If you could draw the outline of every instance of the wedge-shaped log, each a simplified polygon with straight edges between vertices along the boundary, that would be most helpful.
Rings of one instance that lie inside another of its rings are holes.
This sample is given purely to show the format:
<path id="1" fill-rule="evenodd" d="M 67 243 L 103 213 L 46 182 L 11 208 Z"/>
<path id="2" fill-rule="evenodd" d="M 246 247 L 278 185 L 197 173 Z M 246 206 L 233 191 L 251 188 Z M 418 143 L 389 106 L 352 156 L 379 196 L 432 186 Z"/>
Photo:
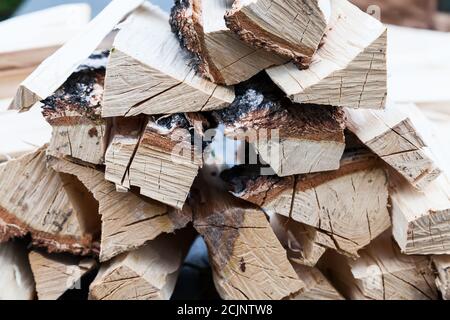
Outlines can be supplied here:
<path id="1" fill-rule="evenodd" d="M 25 111 L 32 107 L 38 101 L 45 99 L 57 90 L 70 76 L 79 66 L 84 60 L 88 58 L 121 20 L 138 7 L 143 4 L 144 0 L 117 0 L 112 2 L 79 33 L 40 65 L 20 86 L 11 105 L 11 108 Z"/>
<path id="2" fill-rule="evenodd" d="M 28 260 L 27 251 L 26 247 L 16 243 L 11 242 L 0 244 L 0 300 L 33 300 L 35 296 L 35 284 Z"/>
<path id="3" fill-rule="evenodd" d="M 441 256 L 433 256 L 432 259 L 433 264 L 437 272 L 436 284 L 444 300 L 450 300 L 450 256 L 446 255 Z"/>
<path id="4" fill-rule="evenodd" d="M 117 192 L 114 185 L 104 179 L 104 173 L 100 171 L 75 164 L 68 161 L 53 158 L 49 161 L 51 166 L 57 171 L 76 176 L 93 195 L 99 204 L 99 211 L 102 221 L 102 228 L 100 261 L 107 261 L 122 253 L 137 249 L 164 233 L 171 233 L 186 226 L 191 220 L 191 212 L 187 209 L 182 212 L 150 199 L 138 196 L 131 192 L 125 193 Z"/>
<path id="5" fill-rule="evenodd" d="M 387 33 L 386 29 L 378 20 L 363 12 L 346 0 L 342 1 L 331 1 L 331 17 L 324 39 L 324 43 L 312 58 L 312 63 L 308 69 L 302 70 L 292 63 L 268 69 L 267 72 L 272 79 L 294 102 L 318 104 L 357 108 L 384 109 L 387 90 L 386 53 Z"/>
<path id="6" fill-rule="evenodd" d="M 36 284 L 36 289 L 39 300 L 56 300 L 61 297 L 64 293 L 71 289 L 77 288 L 77 285 L 80 285 L 81 278 L 95 268 L 96 264 L 95 260 L 91 259 L 82 259 L 67 255 L 56 254 L 50 255 L 36 251 L 32 251 L 29 255 L 29 259 L 31 267 Z"/>
<path id="7" fill-rule="evenodd" d="M 245 140 L 250 143 L 265 163 L 269 164 L 278 176 L 288 176 L 292 175 L 335 170 L 339 168 L 341 159 L 345 149 L 344 124 L 344 114 L 340 109 L 318 106 L 294 104 L 286 99 L 269 85 L 270 79 L 259 79 L 240 86 L 237 90 L 237 97 L 230 107 L 213 113 L 217 122 L 225 126 L 225 135 L 236 140 Z"/>
<path id="8" fill-rule="evenodd" d="M 46 153 L 50 155 L 60 157 L 69 156 L 96 165 L 104 163 L 104 139 L 106 127 L 106 121 L 101 118 L 101 103 L 103 96 L 103 91 L 106 62 L 109 54 L 108 52 L 99 52 L 90 56 L 69 78 L 55 93 L 43 101 L 43 112 L 44 116 L 48 122 L 53 128 L 52 138 Z"/>
<path id="9" fill-rule="evenodd" d="M 5 242 L 11 238 L 24 236 L 30 233 L 34 245 L 45 247 L 50 252 L 68 252 L 85 255 L 98 252 L 98 244 L 93 242 L 96 230 L 88 228 L 84 220 L 85 216 L 97 213 L 75 207 L 72 203 L 70 188 L 75 188 L 78 195 L 83 196 L 83 191 L 75 184 L 70 185 L 63 181 L 64 177 L 46 166 L 45 149 L 40 149 L 36 152 L 5 163 L 0 166 L 0 226 L 0 242 Z"/>
<path id="10" fill-rule="evenodd" d="M 413 106 L 394 104 L 389 102 L 384 110 L 358 110 L 346 109 L 347 121 L 347 126 L 362 142 L 400 174 L 414 186 L 419 189 L 423 189 L 442 173 L 436 158 L 428 146 L 430 141 L 427 141 L 425 134 L 429 129 L 422 125 L 418 109 Z"/>
<path id="11" fill-rule="evenodd" d="M 140 114 L 168 114 L 180 112 L 191 112 L 211 110 L 223 108 L 233 101 L 234 95 L 233 89 L 216 85 L 198 76 L 191 65 L 191 61 L 187 53 L 182 50 L 175 35 L 171 32 L 167 15 L 158 8 L 149 4 L 141 7 L 126 20 L 114 41 L 114 47 L 107 68 L 103 112 L 103 117 L 122 116 L 134 116 Z"/>
<path id="12" fill-rule="evenodd" d="M 90 299 L 95 300 L 169 300 L 174 290 L 178 275 L 188 249 L 193 239 L 190 230 L 185 230 L 173 235 L 164 235 L 152 241 L 147 245 L 136 251 L 130 252 L 117 257 L 102 266 L 96 278 L 90 287 Z"/>
<path id="13" fill-rule="evenodd" d="M 235 186 L 234 193 L 238 197 L 260 206 L 267 212 L 276 213 L 318 229 L 330 236 L 339 251 L 354 257 L 358 256 L 358 251 L 367 245 L 391 225 L 390 219 L 387 207 L 388 195 L 387 177 L 377 158 L 365 152 L 350 152 L 345 155 L 339 170 L 330 172 L 283 178 L 266 176 L 261 177 L 229 178 Z"/>
<path id="14" fill-rule="evenodd" d="M 247 80 L 269 67 L 286 63 L 288 59 L 272 54 L 241 41 L 236 34 L 227 28 L 224 17 L 227 11 L 232 8 L 234 0 L 194 0 L 182 1 L 178 0 L 172 10 L 171 21 L 172 29 L 180 39 L 181 45 L 194 54 L 197 71 L 212 82 L 220 84 L 233 85 Z"/>
<path id="15" fill-rule="evenodd" d="M 286 0 L 282 1 L 260 0 L 235 0 L 232 9 L 228 11 L 225 17 L 227 26 L 233 31 L 239 35 L 240 39 L 255 47 L 264 49 L 286 57 L 290 59 L 294 59 L 299 63 L 308 65 L 311 58 L 318 48 L 324 34 L 330 14 L 330 0 L 319 1 L 317 0 L 308 1 Z"/>
<path id="16" fill-rule="evenodd" d="M 434 300 L 438 298 L 437 288 L 434 283 L 435 277 L 428 257 L 402 255 L 398 247 L 391 238 L 391 232 L 386 232 L 362 251 L 359 259 L 353 260 L 329 251 L 320 262 L 320 267 L 329 277 L 334 285 L 347 299 L 356 300 Z"/>

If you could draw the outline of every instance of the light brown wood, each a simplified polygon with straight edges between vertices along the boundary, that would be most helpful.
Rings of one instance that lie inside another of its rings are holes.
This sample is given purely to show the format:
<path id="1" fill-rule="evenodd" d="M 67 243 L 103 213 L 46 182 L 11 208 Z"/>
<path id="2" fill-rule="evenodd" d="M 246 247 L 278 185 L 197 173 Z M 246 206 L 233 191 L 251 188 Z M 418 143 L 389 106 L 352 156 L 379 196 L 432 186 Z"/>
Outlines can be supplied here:
<path id="1" fill-rule="evenodd" d="M 343 158 L 340 169 L 332 172 L 282 178 L 272 177 L 235 178 L 235 186 L 234 195 L 261 207 L 267 212 L 276 213 L 296 221 L 318 229 L 331 237 L 336 248 L 341 252 L 354 257 L 358 257 L 358 251 L 367 245 L 391 225 L 390 219 L 387 207 L 388 195 L 387 176 L 375 157 L 365 152 L 347 153 Z"/>
<path id="2" fill-rule="evenodd" d="M 67 255 L 51 255 L 32 250 L 29 255 L 29 259 L 31 267 L 36 284 L 36 289 L 39 300 L 56 300 L 62 296 L 65 292 L 80 285 L 81 278 L 95 268 L 96 264 L 95 260 L 91 259 L 82 259 Z"/>
<path id="3" fill-rule="evenodd" d="M 272 79 L 294 102 L 318 104 L 367 109 L 384 109 L 387 91 L 386 53 L 387 37 L 387 30 L 378 20 L 363 12 L 346 0 L 331 2 L 331 17 L 324 39 L 324 43 L 312 58 L 311 66 L 305 70 L 300 70 L 292 63 L 268 69 L 267 72 Z"/>
<path id="4" fill-rule="evenodd" d="M 187 53 L 183 52 L 175 35 L 171 32 L 167 14 L 163 12 L 157 7 L 148 4 L 138 9 L 128 18 L 115 38 L 114 46 L 107 69 L 103 110 L 102 115 L 106 117 L 119 116 L 134 116 L 140 114 L 168 114 L 180 112 L 189 112 L 204 111 L 223 108 L 233 101 L 234 95 L 233 89 L 216 85 L 196 75 Z"/>
<path id="5" fill-rule="evenodd" d="M 172 11 L 171 24 L 180 39 L 181 45 L 194 55 L 197 71 L 212 82 L 220 84 L 233 85 L 247 80 L 267 68 L 276 65 L 280 65 L 288 61 L 288 59 L 252 46 L 240 40 L 237 35 L 227 28 L 224 17 L 227 11 L 232 8 L 234 0 L 189 0 L 187 1 L 178 1 Z"/>
<path id="6" fill-rule="evenodd" d="M 437 287 L 441 293 L 443 300 L 450 300 L 450 256 L 444 255 L 446 256 L 433 256 L 432 259 L 433 264 L 437 272 L 436 283 Z"/>
<path id="7" fill-rule="evenodd" d="M 173 235 L 164 235 L 152 241 L 147 245 L 136 251 L 129 252 L 117 257 L 108 263 L 102 266 L 96 278 L 90 287 L 90 300 L 169 300 L 174 290 L 179 271 L 183 262 L 188 248 L 192 242 L 190 229 Z"/>
<path id="8" fill-rule="evenodd" d="M 68 161 L 54 158 L 49 161 L 52 168 L 59 172 L 76 176 L 93 195 L 98 202 L 98 212 L 102 219 L 100 261 L 107 261 L 122 253 L 137 249 L 164 233 L 172 233 L 179 229 L 184 228 L 191 220 L 191 213 L 188 208 L 182 212 L 168 207 L 158 202 L 138 196 L 131 192 L 125 193 L 117 192 L 114 185 L 104 179 L 104 173 L 100 171 L 75 164 Z"/>
<path id="9" fill-rule="evenodd" d="M 359 259 L 355 260 L 344 257 L 332 252 L 328 252 L 321 261 L 321 268 L 340 292 L 348 299 L 355 300 L 436 300 L 438 296 L 433 271 L 428 257 L 402 255 L 397 245 L 392 240 L 389 231 L 372 243 L 365 249 L 361 251 Z"/>
<path id="10" fill-rule="evenodd" d="M 318 47 L 324 35 L 330 13 L 331 0 L 317 1 L 319 0 L 307 1 L 286 0 L 282 1 L 262 0 L 235 0 L 233 6 L 233 8 L 227 12 L 225 18 L 227 26 L 233 31 L 239 35 L 240 39 L 257 48 L 262 48 L 266 50 L 297 61 L 297 62 L 307 66 Z"/>
<path id="11" fill-rule="evenodd" d="M 87 59 L 121 20 L 131 12 L 142 4 L 145 0 L 116 0 L 111 3 L 84 28 L 73 38 L 46 60 L 26 79 L 22 82 L 17 91 L 14 100 L 11 105 L 11 108 L 23 111 L 30 109 L 36 102 L 45 99 L 58 89 L 85 59 Z"/>
<path id="12" fill-rule="evenodd" d="M 26 247 L 17 243 L 10 242 L 6 243 L 0 244 L 0 300 L 34 300 L 35 294 L 35 284 L 28 260 Z"/>
<path id="13" fill-rule="evenodd" d="M 94 234 L 83 228 L 84 224 L 82 219 L 86 212 L 81 212 L 74 207 L 60 175 L 46 166 L 45 149 L 41 148 L 34 153 L 26 155 L 16 160 L 12 160 L 0 165 L 0 216 L 0 242 L 4 242 L 11 238 L 24 236 L 31 233 L 33 245 L 44 247 L 50 252 L 69 252 L 84 255 L 98 252 L 98 244 L 94 240 Z"/>

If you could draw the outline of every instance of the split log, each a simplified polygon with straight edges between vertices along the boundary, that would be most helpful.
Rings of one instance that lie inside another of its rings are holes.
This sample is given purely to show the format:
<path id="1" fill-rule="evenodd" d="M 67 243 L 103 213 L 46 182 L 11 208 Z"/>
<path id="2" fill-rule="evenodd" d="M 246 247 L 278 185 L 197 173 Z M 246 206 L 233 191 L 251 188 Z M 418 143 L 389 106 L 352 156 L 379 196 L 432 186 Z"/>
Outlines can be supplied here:
<path id="1" fill-rule="evenodd" d="M 81 31 L 73 38 L 46 60 L 25 80 L 21 84 L 11 105 L 11 108 L 25 111 L 29 109 L 37 102 L 47 98 L 57 90 L 73 73 L 84 60 L 88 58 L 121 20 L 138 7 L 143 4 L 144 0 L 117 0 L 112 2 Z"/>
<path id="2" fill-rule="evenodd" d="M 350 259 L 328 251 L 321 261 L 321 268 L 335 286 L 347 299 L 356 300 L 434 300 L 438 298 L 437 288 L 434 284 L 434 274 L 428 257 L 402 255 L 397 245 L 392 241 L 390 231 L 381 236 L 360 253 L 360 258 L 356 260 Z"/>
<path id="3" fill-rule="evenodd" d="M 227 28 L 224 17 L 227 11 L 232 8 L 234 0 L 193 0 L 183 1 L 177 0 L 172 10 L 171 21 L 172 29 L 180 39 L 181 45 L 194 55 L 197 71 L 212 82 L 224 85 L 233 85 L 247 80 L 269 67 L 286 63 L 288 59 L 252 46 L 240 40 L 236 34 Z"/>
<path id="4" fill-rule="evenodd" d="M 193 239 L 190 230 L 185 230 L 173 235 L 163 235 L 152 241 L 146 246 L 136 251 L 130 252 L 117 257 L 102 266 L 96 278 L 90 287 L 90 300 L 169 300 L 175 287 L 179 271 L 181 267 L 188 249 Z"/>
<path id="5" fill-rule="evenodd" d="M 93 212 L 82 212 L 72 204 L 68 190 L 60 175 L 46 166 L 45 149 L 41 148 L 33 154 L 26 155 L 16 160 L 12 160 L 0 165 L 0 215 L 0 243 L 15 237 L 22 237 L 30 233 L 34 245 L 47 248 L 48 252 L 67 252 L 84 255 L 98 252 L 98 244 L 94 241 L 95 235 L 85 228 L 84 218 Z M 78 194 L 83 194 L 83 190 L 78 190 Z"/>
<path id="6" fill-rule="evenodd" d="M 0 300 L 34 300 L 35 296 L 35 284 L 28 260 L 26 248 L 16 243 L 6 243 L 0 244 Z"/>
<path id="7" fill-rule="evenodd" d="M 234 100 L 233 89 L 216 85 L 196 75 L 188 55 L 181 48 L 175 36 L 171 31 L 167 15 L 158 8 L 149 4 L 141 7 L 127 19 L 115 39 L 113 49 L 107 69 L 103 110 L 102 115 L 106 117 L 119 116 L 134 116 L 140 114 L 167 114 L 181 112 L 191 112 L 212 110 L 223 108 Z"/>
<path id="8" fill-rule="evenodd" d="M 289 0 L 281 1 L 259 0 L 238 0 L 234 1 L 233 8 L 227 12 L 225 18 L 227 26 L 232 30 L 239 35 L 240 39 L 257 48 L 262 48 L 266 50 L 294 60 L 303 65 L 309 65 L 311 58 L 318 48 L 326 29 L 328 21 L 330 17 L 330 0 L 320 1 L 316 0 L 310 1 L 303 1 Z"/>
<path id="9" fill-rule="evenodd" d="M 49 165 L 56 171 L 76 176 L 92 194 L 99 204 L 98 212 L 101 216 L 102 226 L 100 261 L 107 261 L 122 253 L 137 249 L 164 233 L 171 233 L 178 229 L 184 228 L 191 220 L 191 213 L 188 208 L 181 212 L 166 206 L 153 200 L 138 196 L 131 192 L 124 193 L 115 191 L 115 185 L 105 180 L 103 172 L 64 160 L 53 158 L 49 160 Z"/>
<path id="10" fill-rule="evenodd" d="M 279 176 L 288 176 L 292 175 L 335 170 L 339 168 L 341 159 L 345 148 L 344 125 L 344 113 L 336 108 L 294 104 L 284 99 L 283 95 L 269 85 L 270 79 L 257 79 L 239 86 L 237 97 L 230 107 L 213 113 L 217 122 L 225 126 L 225 135 L 236 140 L 243 140 L 249 142 L 265 163 L 269 164 L 275 173 Z"/>
<path id="11" fill-rule="evenodd" d="M 222 298 L 228 300 L 232 299 L 236 300 L 243 299 L 249 300 L 262 299 L 279 300 L 303 292 L 304 284 L 298 277 L 287 259 L 286 252 L 274 234 L 264 213 L 239 201 L 226 192 L 222 192 L 207 186 L 201 191 L 197 190 L 197 199 L 191 199 L 194 219 L 194 227 L 203 237 L 208 247 L 216 287 Z M 206 183 L 199 180 L 200 185 Z"/>
<path id="12" fill-rule="evenodd" d="M 63 157 L 67 156 L 97 165 L 104 164 L 104 139 L 106 127 L 106 121 L 101 118 L 101 103 L 103 96 L 103 91 L 105 72 L 105 68 L 109 52 L 99 52 L 90 56 L 88 60 L 82 63 L 63 85 L 52 95 L 43 101 L 43 114 L 47 121 L 53 127 L 52 139 L 47 150 L 47 154 L 57 157 Z"/>
<path id="13" fill-rule="evenodd" d="M 346 110 L 348 129 L 356 135 L 362 142 L 406 179 L 415 187 L 419 189 L 423 189 L 441 174 L 441 170 L 435 156 L 428 147 L 430 141 L 427 141 L 424 130 L 429 130 L 422 125 L 417 114 L 418 110 L 412 107 L 389 103 L 385 110 Z"/>
<path id="14" fill-rule="evenodd" d="M 345 1 L 331 1 L 331 18 L 324 37 L 324 43 L 313 57 L 311 66 L 305 70 L 299 70 L 296 65 L 292 63 L 268 69 L 267 72 L 274 82 L 295 102 L 358 108 L 383 109 L 385 104 L 387 89 L 386 54 L 387 32 L 385 27 L 376 19 L 361 11 L 349 2 Z"/>
<path id="15" fill-rule="evenodd" d="M 292 298 L 292 300 L 311 300 L 315 301 L 319 300 L 344 300 L 343 296 L 339 293 L 322 273 L 319 269 L 315 268 L 308 267 L 297 264 L 293 264 L 294 268 L 299 277 L 305 283 L 306 287 L 305 292 Z"/>
<path id="16" fill-rule="evenodd" d="M 67 291 L 77 286 L 81 280 L 82 277 L 94 269 L 96 265 L 95 259 L 82 259 L 67 255 L 50 255 L 34 251 L 29 254 L 29 260 L 36 284 L 36 289 L 39 300 L 56 300 L 62 296 Z"/>
<path id="17" fill-rule="evenodd" d="M 437 272 L 436 284 L 444 300 L 450 300 L 450 256 L 433 256 L 432 258 L 433 264 Z"/>
<path id="18" fill-rule="evenodd" d="M 318 229 L 330 236 L 339 251 L 356 258 L 359 250 L 367 245 L 390 226 L 390 219 L 387 207 L 388 194 L 387 177 L 377 158 L 365 151 L 345 153 L 339 170 L 330 172 L 282 178 L 271 176 L 254 177 L 250 176 L 244 177 L 234 176 L 232 171 L 227 179 L 234 185 L 233 195 L 260 206 L 267 212 L 276 213 Z"/>

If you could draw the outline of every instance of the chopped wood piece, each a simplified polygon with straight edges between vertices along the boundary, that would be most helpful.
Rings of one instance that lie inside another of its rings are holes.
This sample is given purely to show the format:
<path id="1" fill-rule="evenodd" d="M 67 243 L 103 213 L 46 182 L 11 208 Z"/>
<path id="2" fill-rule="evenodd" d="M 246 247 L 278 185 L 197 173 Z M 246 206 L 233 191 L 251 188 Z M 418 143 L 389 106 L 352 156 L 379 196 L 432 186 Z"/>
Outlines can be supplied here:
<path id="1" fill-rule="evenodd" d="M 53 128 L 53 132 L 51 141 L 47 151 L 49 155 L 60 157 L 69 156 L 93 164 L 104 164 L 104 145 L 103 141 L 106 128 L 106 121 L 101 118 L 101 103 L 103 96 L 103 88 L 104 84 L 105 68 L 109 53 L 107 52 L 99 52 L 90 56 L 55 93 L 43 101 L 43 114 L 46 119 Z"/>
<path id="2" fill-rule="evenodd" d="M 390 232 L 386 232 L 366 248 L 360 252 L 360 259 L 354 260 L 341 256 L 333 252 L 327 252 L 321 262 L 320 268 L 328 277 L 334 285 L 347 299 L 356 300 L 434 300 L 439 297 L 434 282 L 435 278 L 428 257 L 402 255 L 397 245 L 392 241 Z"/>
<path id="3" fill-rule="evenodd" d="M 306 284 L 306 288 L 304 293 L 298 295 L 292 298 L 292 300 L 335 300 L 344 300 L 343 296 L 339 293 L 321 272 L 319 269 L 315 268 L 308 267 L 297 264 L 293 264 L 294 268 L 297 274 L 302 281 Z"/>
<path id="4" fill-rule="evenodd" d="M 417 113 L 421 111 L 412 109 L 413 107 L 388 103 L 385 110 L 346 110 L 348 129 L 356 135 L 362 142 L 406 179 L 415 187 L 419 189 L 423 189 L 441 174 L 441 170 L 434 156 L 428 146 L 428 141 L 424 141 L 422 132 L 427 129 L 420 125 Z"/>
<path id="5" fill-rule="evenodd" d="M 15 237 L 22 237 L 30 233 L 34 245 L 47 248 L 48 252 L 67 252 L 84 255 L 98 252 L 98 244 L 93 241 L 95 235 L 84 232 L 80 220 L 83 216 L 72 204 L 60 175 L 54 171 L 46 167 L 45 149 L 43 148 L 34 153 L 26 155 L 16 160 L 12 160 L 0 165 L 0 224 L 0 243 Z"/>
<path id="6" fill-rule="evenodd" d="M 204 194 L 192 202 L 194 226 L 203 237 L 208 247 L 216 288 L 223 299 L 230 300 L 244 299 L 248 300 L 263 299 L 277 300 L 289 297 L 303 291 L 305 285 L 297 276 L 287 258 L 285 251 L 273 232 L 265 215 L 261 210 L 252 208 L 236 199 L 226 192 L 220 192 L 208 187 L 202 189 Z"/>
<path id="7" fill-rule="evenodd" d="M 21 84 L 11 105 L 11 108 L 26 111 L 32 107 L 36 102 L 45 99 L 58 89 L 64 83 L 83 61 L 89 57 L 105 38 L 121 20 L 138 7 L 143 4 L 144 0 L 117 0 L 112 2 L 83 29 L 77 36 L 73 38 L 46 60 L 25 80 Z"/>
<path id="8" fill-rule="evenodd" d="M 171 233 L 186 226 L 191 220 L 191 213 L 187 207 L 183 212 L 170 208 L 153 200 L 137 196 L 131 192 L 125 193 L 117 192 L 114 185 L 104 179 L 104 173 L 93 169 L 78 165 L 68 161 L 52 158 L 48 163 L 57 171 L 76 176 L 93 195 L 99 204 L 98 210 L 102 220 L 102 228 L 100 261 L 107 261 L 122 253 L 137 249 L 164 233 Z"/>
<path id="9" fill-rule="evenodd" d="M 6 243 L 0 244 L 0 300 L 34 300 L 35 294 L 35 285 L 32 272 L 31 271 L 28 259 L 26 248 L 16 243 Z"/>
<path id="10" fill-rule="evenodd" d="M 253 46 L 258 48 L 262 48 L 268 51 L 273 52 L 290 59 L 294 59 L 303 64 L 308 65 L 312 56 L 318 48 L 324 34 L 330 14 L 330 0 L 320 1 L 316 0 L 308 1 L 286 0 L 282 1 L 262 0 L 235 0 L 233 6 L 233 8 L 227 12 L 225 18 L 227 26 L 232 30 L 239 35 L 240 39 Z"/>
<path id="11" fill-rule="evenodd" d="M 282 94 L 273 89 L 268 83 L 269 79 L 256 79 L 238 87 L 237 97 L 230 107 L 213 113 L 218 123 L 223 124 L 225 128 L 225 135 L 236 140 L 246 140 L 251 144 L 264 162 L 270 165 L 278 176 L 290 176 L 296 174 L 301 174 L 334 170 L 338 169 L 345 148 L 344 127 L 344 114 L 340 109 L 327 107 L 294 104 L 284 98 Z"/>
<path id="12" fill-rule="evenodd" d="M 331 2 L 331 17 L 324 39 L 324 43 L 312 58 L 312 62 L 309 68 L 305 70 L 299 70 L 297 66 L 292 63 L 268 69 L 267 72 L 274 82 L 295 102 L 338 106 L 354 108 L 361 108 L 380 109 L 384 108 L 387 90 L 386 53 L 387 33 L 386 29 L 378 20 L 363 12 L 346 0 Z"/>
<path id="13" fill-rule="evenodd" d="M 150 119 L 131 164 L 129 171 L 130 185 L 140 187 L 141 194 L 171 206 L 175 208 L 182 209 L 186 201 L 188 194 L 202 164 L 202 150 L 198 150 L 203 146 L 192 145 L 193 136 L 189 130 L 190 125 L 189 122 L 183 114 L 177 114 L 173 115 Z"/>
<path id="14" fill-rule="evenodd" d="M 183 47 L 194 54 L 197 71 L 212 82 L 220 84 L 233 85 L 247 80 L 267 68 L 276 65 L 284 64 L 288 59 L 252 46 L 240 40 L 236 34 L 227 28 L 224 17 L 227 11 L 232 8 L 233 0 L 177 0 L 172 10 L 171 21 L 172 28 L 179 38 Z"/>
<path id="15" fill-rule="evenodd" d="M 234 95 L 233 89 L 216 85 L 196 75 L 187 53 L 183 52 L 175 36 L 171 31 L 167 15 L 158 8 L 149 4 L 140 8 L 128 18 L 115 38 L 113 50 L 107 68 L 102 117 L 123 116 L 134 116 L 140 114 L 172 114 L 170 113 L 205 111 L 223 108 L 233 101 Z"/>
<path id="16" fill-rule="evenodd" d="M 111 261 L 102 266 L 96 278 L 90 287 L 90 300 L 169 300 L 175 287 L 179 271 L 181 267 L 189 247 L 193 240 L 190 230 L 185 230 L 173 235 L 163 235 L 152 241 L 147 245 L 136 251 L 130 252 L 117 257 Z"/>
<path id="17" fill-rule="evenodd" d="M 77 286 L 82 277 L 94 269 L 96 265 L 95 259 L 82 259 L 67 255 L 50 255 L 34 251 L 29 253 L 29 258 L 36 285 L 36 289 L 39 300 L 56 300 L 62 296 L 67 291 Z"/>
<path id="18" fill-rule="evenodd" d="M 443 300 L 450 300 L 450 256 L 433 256 L 432 258 L 433 264 L 438 274 L 436 280 L 436 284 L 441 293 Z"/>
<path id="19" fill-rule="evenodd" d="M 299 176 L 282 178 L 274 176 L 252 177 L 234 177 L 231 171 L 229 179 L 234 187 L 234 195 L 261 207 L 267 212 L 279 214 L 318 229 L 331 237 L 337 249 L 341 252 L 354 257 L 358 256 L 358 251 L 367 245 L 390 226 L 390 218 L 387 208 L 388 192 L 386 175 L 379 162 L 374 156 L 363 151 L 347 153 L 341 163 L 341 168 L 337 171 Z"/>

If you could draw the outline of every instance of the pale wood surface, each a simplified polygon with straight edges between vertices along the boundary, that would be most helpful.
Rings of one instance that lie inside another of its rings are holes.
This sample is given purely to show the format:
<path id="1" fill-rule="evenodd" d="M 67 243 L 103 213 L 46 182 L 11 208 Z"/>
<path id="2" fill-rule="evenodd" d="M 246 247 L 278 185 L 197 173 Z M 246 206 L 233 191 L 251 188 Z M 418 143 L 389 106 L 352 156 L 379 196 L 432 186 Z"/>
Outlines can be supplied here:
<path id="1" fill-rule="evenodd" d="M 115 0 L 73 38 L 46 60 L 25 80 L 21 84 L 12 103 L 11 107 L 20 110 L 25 111 L 32 107 L 35 103 L 46 98 L 59 88 L 76 69 L 101 43 L 104 39 L 122 19 L 144 2 L 144 0 Z"/>
<path id="2" fill-rule="evenodd" d="M 450 300 L 450 256 L 444 255 L 442 256 L 433 256 L 432 258 L 433 264 L 437 272 L 436 284 L 441 293 L 443 300 Z"/>
<path id="3" fill-rule="evenodd" d="M 346 1 L 331 1 L 331 19 L 326 32 L 323 44 L 313 57 L 311 65 L 307 70 L 300 70 L 292 63 L 268 69 L 267 72 L 274 82 L 295 102 L 319 104 L 358 108 L 383 109 L 387 92 L 386 83 L 387 79 L 386 64 L 386 51 L 387 33 L 386 29 L 380 22 Z"/>

